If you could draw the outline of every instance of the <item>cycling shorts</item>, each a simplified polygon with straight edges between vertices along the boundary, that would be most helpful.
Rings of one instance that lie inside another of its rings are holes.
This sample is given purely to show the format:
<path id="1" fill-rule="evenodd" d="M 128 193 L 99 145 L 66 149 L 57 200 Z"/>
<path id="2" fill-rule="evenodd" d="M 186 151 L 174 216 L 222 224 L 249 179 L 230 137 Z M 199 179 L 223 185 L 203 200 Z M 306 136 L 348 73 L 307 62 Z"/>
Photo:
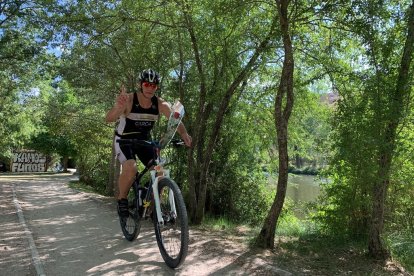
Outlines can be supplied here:
<path id="1" fill-rule="evenodd" d="M 115 153 L 121 164 L 128 160 L 135 160 L 136 162 L 136 156 L 138 156 L 138 158 L 142 163 L 144 166 L 148 166 L 153 159 L 154 159 L 155 153 L 155 149 L 151 147 L 147 146 L 138 145 L 122 144 L 121 145 L 115 141 Z M 119 139 L 119 137 L 115 136 L 115 139 Z"/>

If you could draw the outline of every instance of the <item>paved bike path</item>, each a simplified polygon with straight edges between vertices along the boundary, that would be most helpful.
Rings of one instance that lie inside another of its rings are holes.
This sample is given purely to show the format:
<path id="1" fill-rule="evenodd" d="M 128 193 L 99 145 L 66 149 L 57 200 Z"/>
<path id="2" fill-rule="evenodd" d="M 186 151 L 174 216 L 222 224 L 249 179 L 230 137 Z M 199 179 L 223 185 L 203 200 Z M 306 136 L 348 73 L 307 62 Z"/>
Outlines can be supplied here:
<path id="1" fill-rule="evenodd" d="M 129 242 L 122 238 L 114 203 L 112 199 L 103 198 L 95 200 L 86 194 L 77 192 L 66 187 L 66 183 L 71 179 L 76 180 L 75 176 L 51 175 L 34 176 L 30 175 L 9 177 L 7 186 L 14 187 L 18 201 L 22 209 L 26 223 L 31 232 L 45 275 L 134 275 L 138 272 L 150 268 L 153 274 L 164 274 L 165 264 L 159 255 L 152 229 L 149 223 L 144 224 L 139 242 Z M 26 238 L 23 233 L 15 233 L 15 235 L 23 236 L 23 244 L 28 247 Z M 142 257 L 140 252 L 147 252 Z M 29 270 L 33 274 L 33 268 Z"/>
<path id="2" fill-rule="evenodd" d="M 183 266 L 175 271 L 167 267 L 161 257 L 156 242 L 151 222 L 144 222 L 138 240 L 131 242 L 125 240 L 120 229 L 114 199 L 78 192 L 68 188 L 66 184 L 71 180 L 76 180 L 75 176 L 68 174 L 40 175 L 0 175 L 0 231 L 0 275 L 40 275 L 39 272 L 49 275 L 230 275 L 251 275 L 253 266 L 269 275 L 289 275 L 289 273 L 270 266 L 254 256 L 245 253 L 246 248 L 234 247 L 232 242 L 214 237 L 202 232 L 190 231 L 190 243 L 189 254 Z M 18 209 L 14 203 L 20 206 L 24 222 L 19 222 Z M 31 237 L 35 248 L 31 248 Z M 26 233 L 25 228 L 31 233 Z"/>
<path id="3" fill-rule="evenodd" d="M 10 184 L 0 182 L 0 275 L 35 275 L 35 268 L 33 264 L 31 254 L 29 248 L 29 243 L 24 233 L 24 227 L 19 221 L 14 203 L 13 202 L 13 186 Z"/>

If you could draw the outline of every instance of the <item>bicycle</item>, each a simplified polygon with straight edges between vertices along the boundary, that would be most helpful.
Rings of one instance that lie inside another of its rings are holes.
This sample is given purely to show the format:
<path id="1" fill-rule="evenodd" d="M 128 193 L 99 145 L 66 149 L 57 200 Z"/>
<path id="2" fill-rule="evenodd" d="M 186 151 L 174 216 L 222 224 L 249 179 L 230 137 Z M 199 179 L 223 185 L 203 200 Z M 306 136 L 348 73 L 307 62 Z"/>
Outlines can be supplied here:
<path id="1" fill-rule="evenodd" d="M 166 161 L 161 156 L 161 149 L 165 148 L 171 141 L 174 146 L 184 145 L 182 142 L 172 141 L 172 139 L 184 114 L 184 108 L 178 112 L 173 112 L 170 117 L 166 133 L 160 141 L 150 141 L 134 139 L 115 139 L 119 144 L 132 144 L 146 146 L 154 148 L 154 154 L 153 163 L 146 167 L 139 173 L 136 174 L 132 187 L 133 193 L 133 198 L 129 200 L 129 218 L 124 218 L 120 217 L 120 225 L 125 238 L 129 241 L 135 240 L 139 236 L 141 225 L 141 220 L 150 218 L 153 220 L 155 233 L 157 242 L 162 258 L 169 267 L 176 268 L 183 263 L 188 253 L 189 235 L 188 220 L 186 208 L 182 194 L 177 184 L 170 177 L 169 169 L 164 168 Z M 148 185 L 141 186 L 141 180 L 149 171 L 150 179 Z M 176 103 L 173 108 L 178 104 Z"/>

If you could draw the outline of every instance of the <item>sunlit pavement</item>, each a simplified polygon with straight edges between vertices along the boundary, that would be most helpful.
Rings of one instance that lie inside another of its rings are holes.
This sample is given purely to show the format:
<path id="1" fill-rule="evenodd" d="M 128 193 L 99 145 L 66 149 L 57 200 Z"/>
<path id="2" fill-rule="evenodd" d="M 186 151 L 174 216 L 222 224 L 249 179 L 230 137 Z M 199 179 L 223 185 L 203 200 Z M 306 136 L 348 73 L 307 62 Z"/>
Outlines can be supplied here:
<path id="1" fill-rule="evenodd" d="M 173 270 L 167 267 L 160 255 L 156 242 L 152 223 L 148 221 L 143 222 L 141 233 L 136 241 L 128 242 L 123 238 L 116 212 L 116 207 L 114 199 L 91 194 L 78 192 L 67 187 L 67 182 L 78 179 L 73 173 L 46 174 L 0 174 L 0 208 L 1 213 L 0 220 L 0 275 L 37 275 L 34 259 L 24 228 L 19 221 L 13 201 L 13 191 L 23 214 L 37 253 L 41 269 L 48 275 L 247 275 L 290 275 L 290 273 L 279 269 L 265 261 L 259 256 L 249 250 L 246 244 L 236 242 L 210 232 L 190 230 L 190 244 L 187 259 L 179 269 Z"/>

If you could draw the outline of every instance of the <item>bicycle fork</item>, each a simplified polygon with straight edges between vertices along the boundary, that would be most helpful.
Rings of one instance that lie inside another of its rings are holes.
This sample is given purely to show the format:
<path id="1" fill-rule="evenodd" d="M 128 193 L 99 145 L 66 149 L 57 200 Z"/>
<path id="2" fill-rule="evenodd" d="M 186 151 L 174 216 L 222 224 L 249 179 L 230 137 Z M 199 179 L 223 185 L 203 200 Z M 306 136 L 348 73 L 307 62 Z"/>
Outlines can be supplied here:
<path id="1" fill-rule="evenodd" d="M 161 178 L 168 177 L 169 179 L 169 171 L 168 169 L 162 170 L 163 175 L 157 176 L 156 177 L 157 171 L 154 170 L 150 171 L 151 176 L 152 180 L 152 189 L 154 197 L 155 210 L 157 215 L 158 224 L 161 226 L 164 226 L 164 219 L 161 212 L 158 184 Z M 169 189 L 169 203 L 171 208 L 170 212 L 176 215 L 176 210 L 174 196 L 172 189 Z"/>

